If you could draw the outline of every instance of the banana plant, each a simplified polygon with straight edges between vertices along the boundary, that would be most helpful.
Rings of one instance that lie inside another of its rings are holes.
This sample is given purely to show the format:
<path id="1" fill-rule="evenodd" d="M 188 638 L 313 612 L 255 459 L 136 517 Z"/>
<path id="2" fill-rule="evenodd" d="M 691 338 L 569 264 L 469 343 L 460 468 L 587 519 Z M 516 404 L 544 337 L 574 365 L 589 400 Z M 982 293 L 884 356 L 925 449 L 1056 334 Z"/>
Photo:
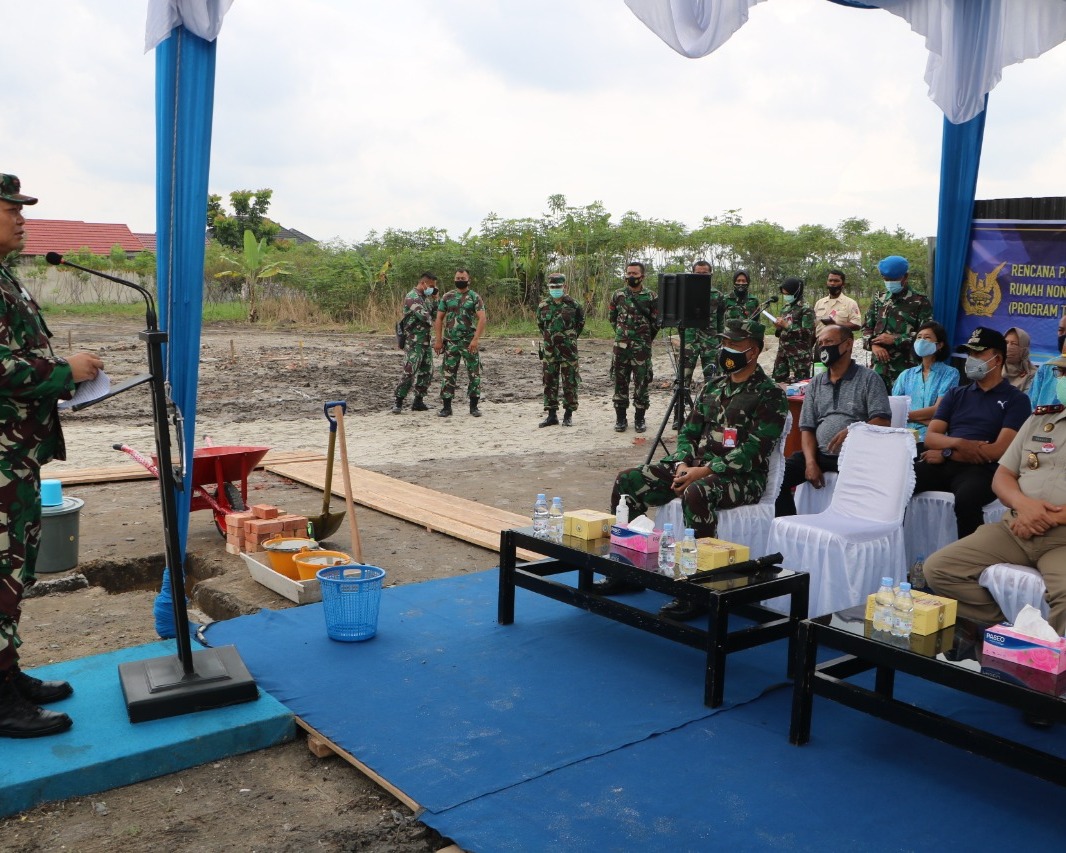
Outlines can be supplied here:
<path id="1" fill-rule="evenodd" d="M 252 231 L 247 229 L 244 232 L 244 250 L 240 256 L 224 255 L 221 260 L 232 268 L 218 273 L 215 278 L 233 278 L 242 280 L 241 299 L 248 304 L 248 322 L 255 323 L 258 319 L 258 282 L 280 276 L 284 276 L 290 273 L 289 266 L 282 262 L 269 260 L 274 250 L 267 245 L 267 237 L 257 241 Z"/>

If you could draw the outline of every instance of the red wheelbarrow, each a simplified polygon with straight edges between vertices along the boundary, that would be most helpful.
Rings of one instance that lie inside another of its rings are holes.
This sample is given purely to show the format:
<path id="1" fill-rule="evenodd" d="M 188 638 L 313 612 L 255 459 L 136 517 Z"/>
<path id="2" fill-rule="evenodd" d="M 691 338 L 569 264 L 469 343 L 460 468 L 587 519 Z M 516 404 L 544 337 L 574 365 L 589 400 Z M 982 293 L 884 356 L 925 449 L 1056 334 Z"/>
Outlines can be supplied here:
<path id="1" fill-rule="evenodd" d="M 269 447 L 227 446 L 217 447 L 212 446 L 196 449 L 193 453 L 191 510 L 212 509 L 216 528 L 222 536 L 226 535 L 226 515 L 247 509 L 247 478 L 270 449 Z M 114 449 L 124 452 L 158 478 L 158 459 L 154 456 L 149 458 L 125 444 L 114 444 Z"/>

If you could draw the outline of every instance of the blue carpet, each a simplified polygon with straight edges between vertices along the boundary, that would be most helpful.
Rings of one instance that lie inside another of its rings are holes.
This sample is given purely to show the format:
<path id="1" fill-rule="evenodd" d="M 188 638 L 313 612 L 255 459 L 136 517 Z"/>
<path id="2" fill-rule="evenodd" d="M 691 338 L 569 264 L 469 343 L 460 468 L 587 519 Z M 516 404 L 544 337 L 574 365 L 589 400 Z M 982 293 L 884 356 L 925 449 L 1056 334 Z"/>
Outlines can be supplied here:
<path id="1" fill-rule="evenodd" d="M 118 675 L 119 663 L 175 654 L 176 642 L 165 641 L 28 670 L 39 678 L 69 680 L 75 687 L 75 696 L 49 707 L 69 714 L 74 720 L 73 728 L 62 734 L 40 739 L 4 739 L 0 764 L 0 816 L 10 815 L 43 802 L 96 793 L 290 740 L 296 735 L 292 713 L 261 690 L 259 700 L 219 709 L 135 724 L 130 724 Z"/>
<path id="2" fill-rule="evenodd" d="M 703 656 L 684 647 L 518 589 L 514 626 L 495 624 L 497 575 L 494 571 L 384 590 L 378 637 L 365 643 L 343 644 L 327 639 L 320 604 L 217 623 L 207 633 L 211 643 L 234 643 L 262 688 L 428 810 L 419 817 L 465 849 L 485 851 L 630 850 L 859 850 L 1028 849 L 1058 849 L 1066 826 L 1064 789 L 820 698 L 816 700 L 811 744 L 798 748 L 788 743 L 792 685 L 782 686 L 786 645 L 783 641 L 729 656 L 725 706 L 713 712 L 702 705 Z M 904 676 L 897 676 L 897 696 L 1066 756 L 1066 729 L 1031 730 L 1015 712 Z M 626 600 L 653 610 L 663 598 L 646 592 Z"/>
<path id="3" fill-rule="evenodd" d="M 705 657 L 698 651 L 518 589 L 515 625 L 496 625 L 497 572 L 490 571 L 387 589 L 383 592 L 377 637 L 362 643 L 340 643 L 327 638 L 321 604 L 261 613 L 213 624 L 206 634 L 211 644 L 234 644 L 259 684 L 308 723 L 428 809 L 439 811 L 715 713 L 702 704 Z M 730 656 L 723 709 L 753 699 L 769 686 L 785 679 L 785 648 L 779 644 Z M 648 591 L 626 600 L 657 608 L 664 598 Z"/>

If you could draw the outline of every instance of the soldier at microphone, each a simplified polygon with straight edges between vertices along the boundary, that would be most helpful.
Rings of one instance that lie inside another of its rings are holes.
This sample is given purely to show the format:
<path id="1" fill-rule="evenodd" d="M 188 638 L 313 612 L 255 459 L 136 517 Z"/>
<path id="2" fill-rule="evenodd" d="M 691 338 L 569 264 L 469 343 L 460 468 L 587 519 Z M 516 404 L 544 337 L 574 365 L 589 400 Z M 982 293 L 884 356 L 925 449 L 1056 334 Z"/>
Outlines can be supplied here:
<path id="1" fill-rule="evenodd" d="M 54 459 L 65 460 L 65 448 L 58 415 L 58 401 L 72 398 L 76 383 L 95 378 L 104 362 L 94 353 L 81 352 L 64 359 L 56 357 L 49 343 L 51 334 L 33 297 L 23 288 L 5 261 L 25 246 L 23 206 L 37 204 L 37 199 L 21 193 L 20 180 L 12 174 L 0 174 L 0 350 L 0 737 L 26 738 L 57 734 L 72 727 L 69 715 L 40 707 L 72 696 L 73 688 L 65 681 L 42 681 L 20 670 L 18 650 L 22 642 L 18 630 L 23 593 L 33 584 L 41 534 L 40 466 Z"/>

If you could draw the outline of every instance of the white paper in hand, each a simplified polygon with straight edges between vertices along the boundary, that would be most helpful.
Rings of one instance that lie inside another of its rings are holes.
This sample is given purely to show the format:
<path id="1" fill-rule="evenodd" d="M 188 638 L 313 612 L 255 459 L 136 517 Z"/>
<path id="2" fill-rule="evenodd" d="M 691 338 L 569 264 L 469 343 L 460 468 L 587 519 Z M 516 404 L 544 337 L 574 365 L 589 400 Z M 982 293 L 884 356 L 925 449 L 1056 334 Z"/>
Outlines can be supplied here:
<path id="1" fill-rule="evenodd" d="M 767 311 L 763 309 L 762 314 L 772 323 L 777 323 L 777 318 L 775 317 Z"/>
<path id="2" fill-rule="evenodd" d="M 59 402 L 59 409 L 64 410 L 76 405 L 80 405 L 94 401 L 106 395 L 111 390 L 111 380 L 103 370 L 99 370 L 95 378 L 77 384 L 74 396 L 69 400 Z"/>

